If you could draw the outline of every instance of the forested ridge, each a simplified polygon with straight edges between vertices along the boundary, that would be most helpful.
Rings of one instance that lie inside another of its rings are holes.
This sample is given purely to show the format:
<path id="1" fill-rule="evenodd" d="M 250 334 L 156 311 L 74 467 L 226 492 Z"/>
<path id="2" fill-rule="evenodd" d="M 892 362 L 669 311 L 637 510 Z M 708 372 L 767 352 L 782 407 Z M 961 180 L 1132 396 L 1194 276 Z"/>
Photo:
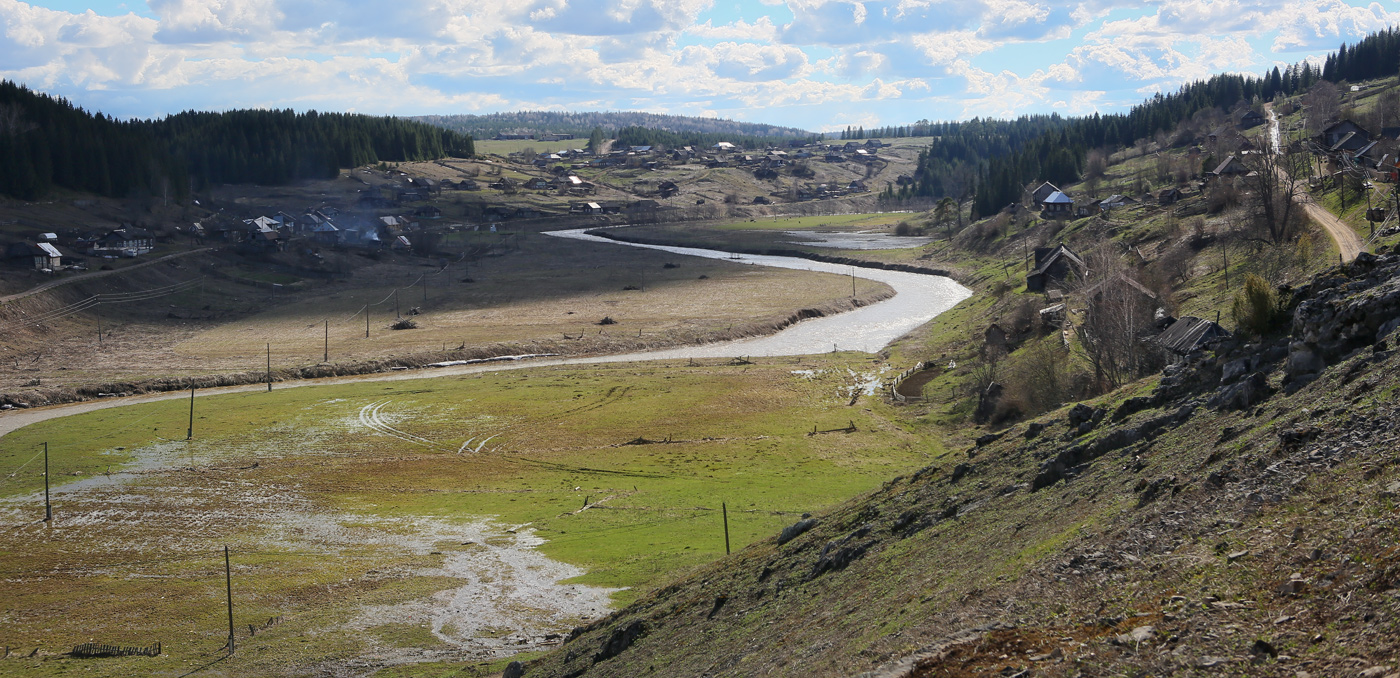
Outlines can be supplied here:
<path id="1" fill-rule="evenodd" d="M 659 146 L 670 149 L 688 146 L 708 148 L 719 142 L 730 142 L 741 148 L 748 149 L 763 149 L 770 145 L 784 145 L 793 138 L 787 137 L 739 135 L 716 133 L 694 132 L 674 132 L 652 128 L 633 126 L 620 129 L 613 136 L 614 146 Z M 806 140 L 817 142 L 820 137 L 813 135 Z"/>
<path id="2" fill-rule="evenodd" d="M 921 155 L 914 183 L 885 192 L 888 199 L 963 197 L 972 194 L 975 213 L 985 215 L 1020 199 L 1021 190 L 1029 181 L 1044 180 L 1063 185 L 1080 180 L 1087 151 L 1103 147 L 1124 147 L 1166 131 L 1206 109 L 1229 110 L 1239 104 L 1304 93 L 1319 81 L 1342 82 L 1393 76 L 1400 72 L 1400 30 L 1390 28 L 1367 36 L 1354 45 L 1344 44 L 1318 67 L 1306 62 L 1280 69 L 1276 67 L 1262 76 L 1218 75 L 1182 86 L 1177 92 L 1155 95 L 1125 113 L 1068 118 L 1053 116 L 1024 116 L 1013 121 L 975 119 L 964 123 L 931 123 L 922 120 L 912 125 L 873 129 L 849 128 L 842 133 L 843 138 L 928 136 L 933 140 Z"/>
<path id="3" fill-rule="evenodd" d="M 595 112 L 519 111 L 476 115 L 420 116 L 412 119 L 441 126 L 456 131 L 470 134 L 479 139 L 489 138 L 499 133 L 525 133 L 529 134 L 566 133 L 586 138 L 596 127 L 607 133 L 614 133 L 624 128 L 637 127 L 682 134 L 691 133 L 787 139 L 810 137 L 811 132 L 795 128 L 722 119 L 660 114 L 634 111 Z"/>
<path id="4" fill-rule="evenodd" d="M 58 187 L 115 197 L 146 193 L 183 197 L 190 189 L 220 183 L 284 184 L 298 180 L 334 177 L 341 168 L 381 162 L 399 162 L 474 154 L 472 137 L 408 119 L 354 114 L 257 110 L 218 112 L 185 112 L 157 120 L 122 121 L 78 108 L 64 99 L 33 91 L 5 80 L 0 83 L 0 177 L 0 194 L 33 200 Z"/>

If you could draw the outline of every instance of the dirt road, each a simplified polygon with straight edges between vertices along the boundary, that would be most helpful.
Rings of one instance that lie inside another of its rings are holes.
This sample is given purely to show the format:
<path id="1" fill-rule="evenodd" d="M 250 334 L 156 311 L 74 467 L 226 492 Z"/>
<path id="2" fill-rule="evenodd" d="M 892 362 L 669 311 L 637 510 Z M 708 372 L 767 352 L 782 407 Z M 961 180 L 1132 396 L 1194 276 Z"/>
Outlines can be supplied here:
<path id="1" fill-rule="evenodd" d="M 23 298 L 56 287 L 86 280 L 119 274 L 145 267 L 173 259 L 207 251 L 211 248 L 206 247 L 174 253 L 120 269 L 89 272 L 44 283 L 36 286 L 28 290 L 5 296 L 0 296 L 0 304 Z"/>
<path id="2" fill-rule="evenodd" d="M 1362 243 L 1359 237 L 1349 225 L 1343 222 L 1329 211 L 1316 204 L 1309 195 L 1301 204 L 1310 218 L 1322 225 L 1336 244 L 1344 262 L 1349 262 L 1355 259 L 1361 251 Z"/>
<path id="3" fill-rule="evenodd" d="M 1362 242 L 1353 229 L 1329 211 L 1316 203 L 1308 194 L 1300 203 L 1309 217 L 1322 226 L 1335 243 L 1344 262 L 1349 262 L 1355 259 L 1362 249 Z M 1264 106 L 1268 117 L 1270 130 L 1269 139 L 1275 153 L 1277 153 L 1280 142 L 1279 120 L 1269 103 Z M 1278 172 L 1280 179 L 1288 180 L 1280 168 Z"/>

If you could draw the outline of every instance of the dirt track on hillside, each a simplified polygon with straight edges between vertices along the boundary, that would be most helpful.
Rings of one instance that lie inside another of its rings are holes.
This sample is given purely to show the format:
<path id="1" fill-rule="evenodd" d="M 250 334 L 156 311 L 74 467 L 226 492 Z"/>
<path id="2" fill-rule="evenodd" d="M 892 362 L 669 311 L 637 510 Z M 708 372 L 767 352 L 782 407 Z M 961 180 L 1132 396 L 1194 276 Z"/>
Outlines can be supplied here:
<path id="1" fill-rule="evenodd" d="M 1336 245 L 1344 262 L 1349 262 L 1355 259 L 1362 250 L 1362 244 L 1360 239 L 1351 227 L 1324 208 L 1315 203 L 1309 195 L 1302 203 L 1307 215 L 1325 229 Z"/>

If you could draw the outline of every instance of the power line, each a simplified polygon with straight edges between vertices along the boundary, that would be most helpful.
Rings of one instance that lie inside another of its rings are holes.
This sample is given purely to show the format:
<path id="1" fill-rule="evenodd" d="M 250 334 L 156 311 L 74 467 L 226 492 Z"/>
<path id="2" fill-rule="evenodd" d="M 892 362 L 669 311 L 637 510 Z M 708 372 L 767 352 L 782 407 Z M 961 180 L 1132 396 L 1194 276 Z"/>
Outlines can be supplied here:
<path id="1" fill-rule="evenodd" d="M 23 319 L 0 325 L 0 329 L 8 329 L 46 324 L 78 313 L 103 304 L 113 304 L 145 301 L 180 292 L 189 289 L 202 282 L 202 278 L 146 290 L 123 293 L 98 294 L 59 308 L 39 313 L 31 316 L 20 309 L 19 313 L 27 317 Z"/>

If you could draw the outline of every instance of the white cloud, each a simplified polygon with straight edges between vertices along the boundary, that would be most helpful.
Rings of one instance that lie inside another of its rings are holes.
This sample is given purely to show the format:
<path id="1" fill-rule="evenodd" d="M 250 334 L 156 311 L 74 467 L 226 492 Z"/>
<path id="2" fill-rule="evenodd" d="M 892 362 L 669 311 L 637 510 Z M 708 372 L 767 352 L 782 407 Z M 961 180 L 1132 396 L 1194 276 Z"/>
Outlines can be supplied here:
<path id="1" fill-rule="evenodd" d="M 884 120 L 1056 110 L 1072 113 L 1135 101 L 1136 92 L 1166 90 L 1220 71 L 1259 71 L 1296 58 L 1256 51 L 1255 44 L 1316 53 L 1400 21 L 1394 1 L 1354 0 L 1150 0 L 1147 4 L 1116 0 L 761 0 L 743 2 L 742 20 L 712 9 L 713 0 L 441 0 L 387 5 L 348 0 L 148 0 L 153 18 L 54 11 L 15 0 L 0 0 L 0 76 L 82 100 L 120 106 L 111 113 L 148 115 L 184 109 L 244 106 L 319 107 L 402 114 L 491 110 L 516 107 L 583 110 L 646 106 L 667 112 L 701 113 L 816 126 L 873 112 Z M 1054 42 L 1073 33 L 1086 36 L 1068 49 Z M 768 9 L 785 3 L 785 14 Z"/>
<path id="2" fill-rule="evenodd" d="M 685 29 L 683 33 L 697 38 L 709 40 L 737 40 L 760 41 L 776 41 L 777 35 L 777 28 L 769 17 L 763 16 L 751 24 L 742 20 L 719 26 L 713 26 L 711 21 L 707 20 L 702 24 L 695 24 Z"/>

